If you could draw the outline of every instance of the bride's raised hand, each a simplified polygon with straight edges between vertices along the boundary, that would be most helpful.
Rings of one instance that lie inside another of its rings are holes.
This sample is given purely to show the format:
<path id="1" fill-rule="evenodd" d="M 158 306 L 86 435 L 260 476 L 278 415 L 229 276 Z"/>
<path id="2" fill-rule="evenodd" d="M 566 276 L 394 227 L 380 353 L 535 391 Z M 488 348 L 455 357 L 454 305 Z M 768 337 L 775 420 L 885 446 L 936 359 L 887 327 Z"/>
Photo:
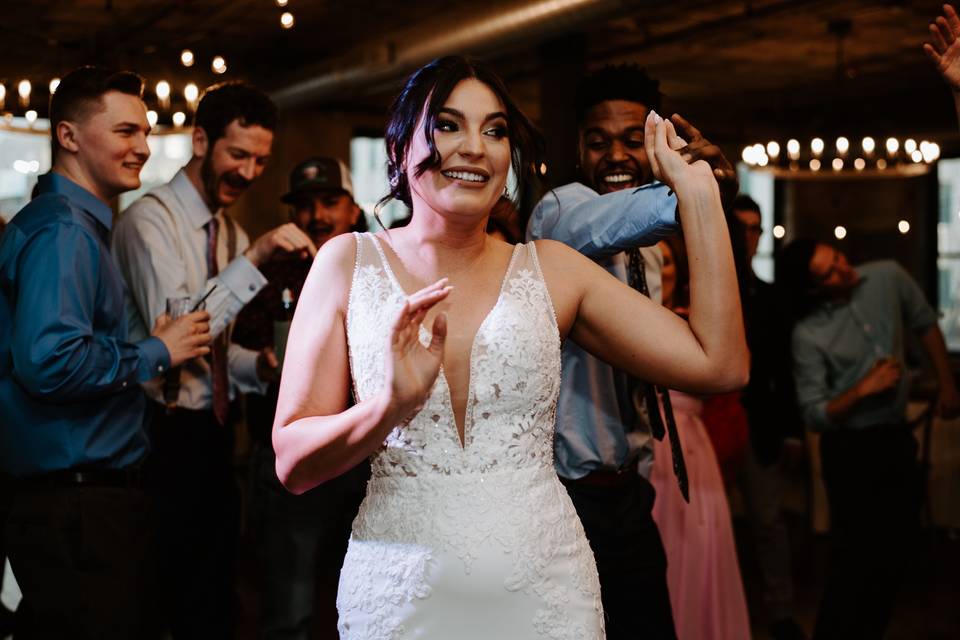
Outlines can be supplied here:
<path id="1" fill-rule="evenodd" d="M 659 116 L 655 111 L 650 111 L 645 124 L 645 148 L 655 178 L 679 193 L 687 186 L 696 183 L 702 183 L 701 186 L 715 182 L 710 165 L 704 160 L 698 160 L 689 164 L 677 150 L 684 147 L 685 143 L 677 134 L 672 122 Z"/>
<path id="2" fill-rule="evenodd" d="M 388 351 L 385 360 L 385 390 L 389 395 L 388 402 L 399 423 L 421 408 L 432 388 L 442 363 L 446 333 L 446 314 L 438 314 L 434 319 L 431 342 L 426 348 L 420 343 L 419 336 L 420 327 L 427 312 L 436 304 L 447 297 L 452 289 L 444 278 L 408 297 L 403 307 L 398 314 L 389 338 Z"/>

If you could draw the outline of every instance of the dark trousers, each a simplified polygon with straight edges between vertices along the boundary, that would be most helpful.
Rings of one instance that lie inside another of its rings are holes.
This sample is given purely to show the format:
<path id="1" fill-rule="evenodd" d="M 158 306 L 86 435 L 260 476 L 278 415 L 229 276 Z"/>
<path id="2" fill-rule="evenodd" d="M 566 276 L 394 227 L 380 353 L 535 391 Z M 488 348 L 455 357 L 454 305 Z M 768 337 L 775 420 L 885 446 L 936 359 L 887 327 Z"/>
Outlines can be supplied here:
<path id="1" fill-rule="evenodd" d="M 322 629 L 321 637 L 336 636 L 336 592 L 339 573 L 346 552 L 352 524 L 364 495 L 370 468 L 366 463 L 301 495 L 292 495 L 280 484 L 275 471 L 276 458 L 271 448 L 263 446 L 257 449 L 252 459 L 250 521 L 261 571 L 260 639 L 265 640 L 308 640 L 312 628 L 316 628 L 315 616 L 331 626 Z M 322 609 L 315 612 L 317 603 Z"/>
<path id="2" fill-rule="evenodd" d="M 653 640 L 672 640 L 676 638 L 666 577 L 666 556 L 652 513 L 655 491 L 651 484 L 641 476 L 631 475 L 621 487 L 595 486 L 583 482 L 563 480 L 580 518 L 596 559 L 606 620 L 607 640 L 620 640 L 642 638 Z"/>
<path id="3" fill-rule="evenodd" d="M 17 616 L 16 640 L 75 638 L 79 639 L 110 638 L 125 639 L 154 637 L 155 581 L 149 504 L 146 495 L 138 489 L 84 485 L 19 488 L 15 491 L 5 529 L 7 552 L 24 599 Z"/>
<path id="4" fill-rule="evenodd" d="M 232 458 L 233 441 L 232 430 L 217 423 L 212 411 L 194 411 L 179 409 L 170 414 L 155 404 L 151 428 L 152 448 L 146 467 L 147 487 L 156 507 L 161 597 L 165 621 L 175 639 L 188 638 L 219 639 L 233 637 L 235 616 L 235 563 L 239 532 L 239 488 L 233 473 Z"/>
<path id="5" fill-rule="evenodd" d="M 843 430 L 824 434 L 820 440 L 824 481 L 830 506 L 832 547 L 830 567 L 814 635 L 817 640 L 854 638 L 869 640 L 883 637 L 900 583 L 913 555 L 919 526 L 919 493 L 921 476 L 916 460 L 917 444 L 909 430 L 900 426 L 858 430 Z"/>

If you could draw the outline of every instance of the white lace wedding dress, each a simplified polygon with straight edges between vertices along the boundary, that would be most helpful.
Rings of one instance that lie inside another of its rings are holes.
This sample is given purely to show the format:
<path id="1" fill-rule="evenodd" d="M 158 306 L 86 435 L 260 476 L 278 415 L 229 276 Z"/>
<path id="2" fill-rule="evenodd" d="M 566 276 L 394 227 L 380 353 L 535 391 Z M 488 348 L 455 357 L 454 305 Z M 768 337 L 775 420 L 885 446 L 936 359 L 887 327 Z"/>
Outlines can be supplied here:
<path id="1" fill-rule="evenodd" d="M 443 370 L 422 410 L 405 425 L 397 426 L 372 458 L 372 477 L 353 529 L 341 576 L 337 599 L 341 640 L 441 639 L 446 640 L 542 639 L 587 640 L 604 638 L 599 586 L 594 559 L 575 510 L 553 467 L 553 429 L 560 374 L 560 340 L 553 310 L 532 243 L 516 246 L 497 301 L 481 325 L 473 342 L 463 447 L 457 432 L 449 391 Z M 388 333 L 405 296 L 375 236 L 357 233 L 357 258 L 349 300 L 347 328 L 352 375 L 358 400 L 369 398 L 381 389 Z M 421 342 L 429 343 L 429 331 L 422 329 Z"/>

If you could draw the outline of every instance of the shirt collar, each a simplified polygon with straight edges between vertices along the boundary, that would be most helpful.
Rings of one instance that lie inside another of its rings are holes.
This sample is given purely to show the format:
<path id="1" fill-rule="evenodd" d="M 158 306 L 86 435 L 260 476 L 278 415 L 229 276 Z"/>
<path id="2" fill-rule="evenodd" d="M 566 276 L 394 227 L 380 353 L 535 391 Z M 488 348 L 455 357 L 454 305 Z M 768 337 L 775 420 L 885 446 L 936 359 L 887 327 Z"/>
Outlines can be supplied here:
<path id="1" fill-rule="evenodd" d="M 51 171 L 38 177 L 38 193 L 53 193 L 62 195 L 91 215 L 109 231 L 112 227 L 113 212 L 109 205 L 81 186 L 63 175 Z"/>
<path id="2" fill-rule="evenodd" d="M 186 174 L 185 169 L 181 168 L 169 184 L 174 193 L 183 205 L 187 217 L 195 229 L 203 228 L 220 210 L 212 212 L 192 182 Z"/>

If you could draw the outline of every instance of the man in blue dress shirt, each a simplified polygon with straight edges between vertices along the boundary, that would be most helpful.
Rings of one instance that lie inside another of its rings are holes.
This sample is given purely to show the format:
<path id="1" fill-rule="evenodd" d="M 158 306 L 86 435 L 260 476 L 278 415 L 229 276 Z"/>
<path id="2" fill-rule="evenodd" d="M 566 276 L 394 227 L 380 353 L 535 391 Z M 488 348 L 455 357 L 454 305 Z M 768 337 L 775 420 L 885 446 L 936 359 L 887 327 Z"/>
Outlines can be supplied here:
<path id="1" fill-rule="evenodd" d="M 919 529 L 920 485 L 916 440 L 905 422 L 910 378 L 904 374 L 906 331 L 915 331 L 934 366 L 939 384 L 938 413 L 948 419 L 960 414 L 960 401 L 936 314 L 913 279 L 894 261 L 869 262 L 854 268 L 836 247 L 802 238 L 784 247 L 777 264 L 778 282 L 797 304 L 792 344 L 797 397 L 808 427 L 821 433 L 820 443 L 823 477 L 830 506 L 832 555 L 830 568 L 813 638 L 883 638 L 898 586 L 909 563 Z"/>
<path id="2" fill-rule="evenodd" d="M 144 428 L 145 400 L 139 384 L 189 359 L 209 352 L 208 313 L 198 311 L 173 322 L 159 317 L 152 336 L 134 344 L 128 341 L 124 310 L 124 284 L 108 249 L 113 214 L 108 202 L 122 192 L 140 187 L 139 173 L 148 156 L 146 108 L 141 99 L 142 79 L 137 74 L 84 67 L 66 75 L 50 102 L 53 171 L 40 177 L 37 197 L 13 218 L 0 240 L 0 402 L 4 415 L 0 427 L 0 471 L 14 478 L 15 494 L 5 529 L 8 555 L 29 609 L 18 632 L 30 637 L 145 637 L 149 636 L 150 576 L 148 509 L 138 481 L 138 466 L 149 448 Z"/>
<path id="3" fill-rule="evenodd" d="M 653 454 L 650 429 L 634 379 L 597 359 L 569 340 L 563 345 L 561 387 L 557 411 L 556 466 L 580 517 L 597 562 L 609 640 L 630 638 L 671 639 L 676 637 L 666 579 L 666 555 L 652 513 L 654 490 L 648 479 Z M 645 266 L 651 296 L 659 303 L 660 253 L 650 246 L 676 230 L 676 198 L 664 184 L 654 183 L 644 148 L 644 124 L 649 110 L 660 110 L 661 96 L 656 82 L 635 66 L 606 67 L 583 81 L 577 92 L 580 182 L 564 185 L 547 193 L 534 209 L 526 231 L 528 239 L 548 238 L 560 241 L 590 257 L 621 281 L 630 282 L 628 252 L 642 246 L 638 254 Z M 722 153 L 679 116 L 673 116 L 680 132 L 690 137 L 690 144 L 682 151 L 691 162 L 706 158 L 723 186 L 733 178 L 732 193 L 736 193 L 734 173 Z"/>

